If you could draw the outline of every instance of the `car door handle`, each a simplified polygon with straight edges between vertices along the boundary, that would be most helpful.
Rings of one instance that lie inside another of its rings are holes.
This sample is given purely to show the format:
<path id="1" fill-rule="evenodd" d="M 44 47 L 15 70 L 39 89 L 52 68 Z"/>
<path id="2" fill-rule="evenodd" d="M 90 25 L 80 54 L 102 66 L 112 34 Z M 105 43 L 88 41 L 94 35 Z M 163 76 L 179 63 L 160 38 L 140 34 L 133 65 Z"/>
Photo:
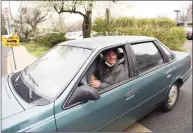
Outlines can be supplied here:
<path id="1" fill-rule="evenodd" d="M 136 95 L 134 94 L 130 96 L 125 99 L 128 100 L 134 97 Z"/>
<path id="2" fill-rule="evenodd" d="M 171 75 L 167 75 L 167 78 L 171 77 Z"/>
<path id="3" fill-rule="evenodd" d="M 137 91 L 138 91 L 137 87 L 136 89 L 133 89 L 126 93 L 125 98 L 126 96 L 126 100 L 128 100 L 134 97 Z"/>

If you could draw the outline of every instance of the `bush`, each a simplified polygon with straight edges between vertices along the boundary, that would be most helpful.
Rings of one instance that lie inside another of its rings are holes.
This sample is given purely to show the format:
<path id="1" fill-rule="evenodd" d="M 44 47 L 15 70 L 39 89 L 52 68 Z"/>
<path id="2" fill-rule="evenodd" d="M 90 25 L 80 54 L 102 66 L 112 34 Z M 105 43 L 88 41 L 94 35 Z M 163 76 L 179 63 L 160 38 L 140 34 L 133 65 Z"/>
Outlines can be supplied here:
<path id="1" fill-rule="evenodd" d="M 108 35 L 126 35 L 145 36 L 149 36 L 154 37 L 158 39 L 168 46 L 170 49 L 175 50 L 181 50 L 181 48 L 185 42 L 186 38 L 186 33 L 182 27 L 177 27 L 176 22 L 167 18 L 158 18 L 144 19 L 146 18 L 139 19 L 128 17 L 121 17 L 119 18 L 112 18 L 112 19 L 109 25 L 106 25 L 104 19 L 105 18 L 98 18 L 94 21 L 93 26 L 93 30 L 99 33 L 97 34 L 100 35 L 106 35 L 106 31 L 110 32 L 109 33 Z"/>
<path id="2" fill-rule="evenodd" d="M 25 38 L 24 37 L 20 37 L 19 35 L 19 38 L 20 42 L 24 42 Z"/>
<path id="3" fill-rule="evenodd" d="M 114 35 L 122 35 L 145 36 L 155 37 L 156 38 L 162 42 L 172 50 L 182 51 L 181 50 L 182 46 L 185 44 L 186 38 L 186 34 L 185 30 L 181 27 L 174 27 L 170 28 L 117 28 L 117 34 Z"/>
<path id="4" fill-rule="evenodd" d="M 169 28 L 174 27 L 176 26 L 176 22 L 170 19 L 166 18 L 148 18 L 136 19 L 132 17 L 126 17 L 112 18 L 110 22 L 111 23 L 107 25 L 105 22 L 104 18 L 100 17 L 99 17 L 97 18 L 96 18 L 93 24 L 93 30 L 97 32 L 101 32 L 105 33 L 105 31 L 114 32 L 116 28 L 129 28 L 127 27 L 134 28 L 148 28 L 146 27 L 153 28 Z"/>
<path id="5" fill-rule="evenodd" d="M 35 40 L 34 38 L 34 42 L 40 44 L 40 45 L 44 45 L 47 46 L 52 47 L 58 44 L 59 43 L 69 40 L 65 37 L 65 34 L 63 33 L 59 33 L 57 34 L 48 34 L 44 36 L 36 38 Z"/>

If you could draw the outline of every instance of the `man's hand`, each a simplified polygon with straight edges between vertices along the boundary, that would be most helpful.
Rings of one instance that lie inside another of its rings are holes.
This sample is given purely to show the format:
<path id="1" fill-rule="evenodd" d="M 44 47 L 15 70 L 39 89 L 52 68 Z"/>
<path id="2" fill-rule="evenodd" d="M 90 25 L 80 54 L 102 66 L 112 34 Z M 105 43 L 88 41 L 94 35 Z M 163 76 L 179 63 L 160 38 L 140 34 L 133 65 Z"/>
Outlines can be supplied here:
<path id="1" fill-rule="evenodd" d="M 91 87 L 96 88 L 98 88 L 100 85 L 100 81 L 98 80 L 92 80 L 91 83 Z"/>

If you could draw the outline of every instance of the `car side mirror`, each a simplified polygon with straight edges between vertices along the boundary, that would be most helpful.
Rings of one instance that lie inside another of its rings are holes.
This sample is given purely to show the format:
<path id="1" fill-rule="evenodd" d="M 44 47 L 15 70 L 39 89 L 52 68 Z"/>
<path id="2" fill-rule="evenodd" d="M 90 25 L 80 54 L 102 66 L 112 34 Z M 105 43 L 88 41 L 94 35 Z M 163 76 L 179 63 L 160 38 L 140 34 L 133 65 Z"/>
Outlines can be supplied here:
<path id="1" fill-rule="evenodd" d="M 67 106 L 69 106 L 79 102 L 88 101 L 88 100 L 95 101 L 99 99 L 100 98 L 100 94 L 98 93 L 97 89 L 90 87 L 87 83 L 86 85 L 82 85 L 82 86 L 76 88 L 76 90 L 75 90 L 67 103 Z"/>

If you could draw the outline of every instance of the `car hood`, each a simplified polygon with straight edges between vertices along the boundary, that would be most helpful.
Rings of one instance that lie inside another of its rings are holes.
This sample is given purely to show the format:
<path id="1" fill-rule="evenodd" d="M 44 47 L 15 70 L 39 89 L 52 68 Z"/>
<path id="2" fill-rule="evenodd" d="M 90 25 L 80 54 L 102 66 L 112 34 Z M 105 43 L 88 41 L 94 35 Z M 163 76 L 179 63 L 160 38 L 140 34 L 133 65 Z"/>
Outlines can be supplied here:
<path id="1" fill-rule="evenodd" d="M 6 76 L 2 76 L 2 119 L 4 119 L 8 117 L 13 115 L 22 111 L 24 111 L 23 107 L 20 104 L 14 96 L 8 84 L 8 75 L 4 75 Z"/>

